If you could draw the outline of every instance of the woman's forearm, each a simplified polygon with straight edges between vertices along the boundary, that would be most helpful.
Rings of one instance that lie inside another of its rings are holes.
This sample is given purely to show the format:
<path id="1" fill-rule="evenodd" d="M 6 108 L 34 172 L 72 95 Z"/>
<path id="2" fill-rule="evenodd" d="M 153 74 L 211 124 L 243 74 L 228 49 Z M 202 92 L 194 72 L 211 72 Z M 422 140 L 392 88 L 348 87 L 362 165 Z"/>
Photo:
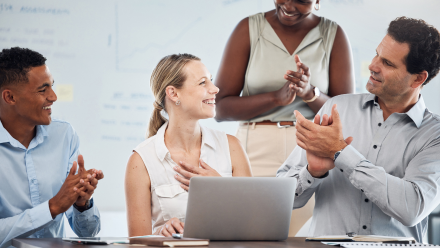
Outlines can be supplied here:
<path id="1" fill-rule="evenodd" d="M 275 99 L 274 92 L 270 92 L 261 94 L 249 96 L 228 96 L 223 98 L 216 103 L 216 111 L 217 113 L 215 119 L 218 121 L 234 121 L 247 120 L 251 119 L 272 109 L 278 106 Z"/>

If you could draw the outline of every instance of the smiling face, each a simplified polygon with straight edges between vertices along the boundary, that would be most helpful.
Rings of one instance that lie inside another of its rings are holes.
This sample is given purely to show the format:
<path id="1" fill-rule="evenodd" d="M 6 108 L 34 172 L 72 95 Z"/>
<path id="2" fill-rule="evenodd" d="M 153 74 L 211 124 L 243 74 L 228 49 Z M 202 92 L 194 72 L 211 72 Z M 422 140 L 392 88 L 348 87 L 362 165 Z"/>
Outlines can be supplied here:
<path id="1" fill-rule="evenodd" d="M 405 59 L 411 49 L 407 43 L 400 43 L 396 41 L 390 36 L 387 34 L 377 48 L 376 55 L 373 59 L 369 67 L 371 75 L 365 88 L 371 93 L 385 100 L 392 100 L 396 98 L 398 99 L 408 95 L 415 90 L 411 86 L 417 75 L 413 75 L 408 72 L 405 63 Z"/>
<path id="2" fill-rule="evenodd" d="M 49 69 L 46 65 L 41 65 L 43 66 L 34 67 L 27 73 L 28 81 L 27 83 L 19 83 L 13 87 L 15 101 L 14 106 L 17 115 L 23 120 L 32 125 L 49 125 L 51 121 L 51 105 L 58 99 L 52 88 L 54 81 Z"/>
<path id="3" fill-rule="evenodd" d="M 313 0 L 295 0 L 291 1 L 281 0 L 275 0 L 276 14 L 279 20 L 283 25 L 290 26 L 294 25 L 300 22 L 306 18 L 311 14 L 316 3 L 319 3 L 319 1 Z"/>
<path id="4" fill-rule="evenodd" d="M 199 61 L 195 60 L 190 62 L 185 66 L 184 71 L 186 78 L 182 88 L 176 89 L 178 98 L 181 102 L 181 106 L 175 106 L 183 111 L 185 115 L 189 116 L 194 119 L 201 119 L 212 118 L 216 115 L 215 106 L 215 99 L 216 95 L 220 90 L 213 84 L 211 75 L 203 63 Z"/>

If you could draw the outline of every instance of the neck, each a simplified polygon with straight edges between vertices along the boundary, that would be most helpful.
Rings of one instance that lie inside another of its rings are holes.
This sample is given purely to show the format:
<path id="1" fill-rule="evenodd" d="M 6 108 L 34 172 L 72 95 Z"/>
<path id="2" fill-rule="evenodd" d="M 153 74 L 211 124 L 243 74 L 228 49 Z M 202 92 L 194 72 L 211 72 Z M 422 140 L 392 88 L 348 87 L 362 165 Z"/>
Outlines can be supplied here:
<path id="1" fill-rule="evenodd" d="M 22 120 L 19 116 L 13 114 L 7 113 L 8 111 L 1 110 L 0 113 L 0 120 L 3 126 L 13 138 L 20 142 L 23 146 L 27 148 L 32 140 L 36 134 L 36 125 L 27 122 Z"/>
<path id="2" fill-rule="evenodd" d="M 198 120 L 194 119 L 174 118 L 171 115 L 170 117 L 167 129 L 165 133 L 165 143 L 167 147 L 170 145 L 173 147 L 181 149 L 188 153 L 196 149 L 200 149 L 202 140 L 201 133 L 201 129 Z"/>
<path id="3" fill-rule="evenodd" d="M 418 90 L 414 92 L 409 96 L 403 97 L 399 99 L 388 100 L 384 98 L 378 97 L 378 102 L 383 112 L 383 114 L 384 122 L 391 114 L 396 113 L 404 113 L 410 110 L 417 102 L 419 98 L 420 90 Z"/>

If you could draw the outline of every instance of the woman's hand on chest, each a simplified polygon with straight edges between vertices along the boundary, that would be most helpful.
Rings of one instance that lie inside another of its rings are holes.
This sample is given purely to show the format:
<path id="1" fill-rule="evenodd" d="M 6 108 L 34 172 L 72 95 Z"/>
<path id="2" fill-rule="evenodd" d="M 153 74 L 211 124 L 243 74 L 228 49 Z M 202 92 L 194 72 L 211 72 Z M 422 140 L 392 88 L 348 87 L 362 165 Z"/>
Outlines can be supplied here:
<path id="1" fill-rule="evenodd" d="M 200 167 L 198 166 L 194 166 L 180 160 L 178 166 L 174 166 L 174 170 L 180 174 L 175 174 L 175 179 L 179 181 L 181 183 L 181 187 L 187 191 L 189 190 L 190 183 L 190 179 L 193 177 L 201 176 L 216 177 L 221 177 L 221 175 L 214 169 L 207 164 L 201 159 L 200 160 Z"/>

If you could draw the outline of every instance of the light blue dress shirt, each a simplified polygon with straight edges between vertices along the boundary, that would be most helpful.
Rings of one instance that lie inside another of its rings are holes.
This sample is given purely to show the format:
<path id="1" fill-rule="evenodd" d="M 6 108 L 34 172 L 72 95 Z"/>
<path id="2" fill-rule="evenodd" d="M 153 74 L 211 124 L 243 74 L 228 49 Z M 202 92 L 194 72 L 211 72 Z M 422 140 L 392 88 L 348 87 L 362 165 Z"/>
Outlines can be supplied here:
<path id="1" fill-rule="evenodd" d="M 79 137 L 69 123 L 54 119 L 50 125 L 36 127 L 36 134 L 27 149 L 9 134 L 0 121 L 0 247 L 10 247 L 12 238 L 48 238 L 65 236 L 63 213 L 52 219 L 49 207 L 48 201 L 57 194 L 65 180 L 72 165 L 79 154 Z M 91 200 L 92 207 L 82 213 L 72 207 L 65 213 L 70 225 L 75 233 L 81 237 L 95 236 L 100 230 L 100 213 Z"/>
<path id="2" fill-rule="evenodd" d="M 298 181 L 293 208 L 303 207 L 315 192 L 315 206 L 309 234 L 313 236 L 330 235 L 345 235 L 348 231 L 362 235 L 406 236 L 413 237 L 421 243 L 427 230 L 428 215 L 440 204 L 440 116 L 430 112 L 426 107 L 422 95 L 412 108 L 405 113 L 394 113 L 384 120 L 382 111 L 373 94 L 348 94 L 334 97 L 328 100 L 318 113 L 330 115 L 333 104 L 337 104 L 343 129 L 344 138 L 351 136 L 355 139 L 349 146 L 345 147 L 335 161 L 335 168 L 329 171 L 328 176 L 321 178 L 313 178 L 307 169 L 306 151 L 297 146 L 278 171 L 277 177 L 297 177 Z"/>

